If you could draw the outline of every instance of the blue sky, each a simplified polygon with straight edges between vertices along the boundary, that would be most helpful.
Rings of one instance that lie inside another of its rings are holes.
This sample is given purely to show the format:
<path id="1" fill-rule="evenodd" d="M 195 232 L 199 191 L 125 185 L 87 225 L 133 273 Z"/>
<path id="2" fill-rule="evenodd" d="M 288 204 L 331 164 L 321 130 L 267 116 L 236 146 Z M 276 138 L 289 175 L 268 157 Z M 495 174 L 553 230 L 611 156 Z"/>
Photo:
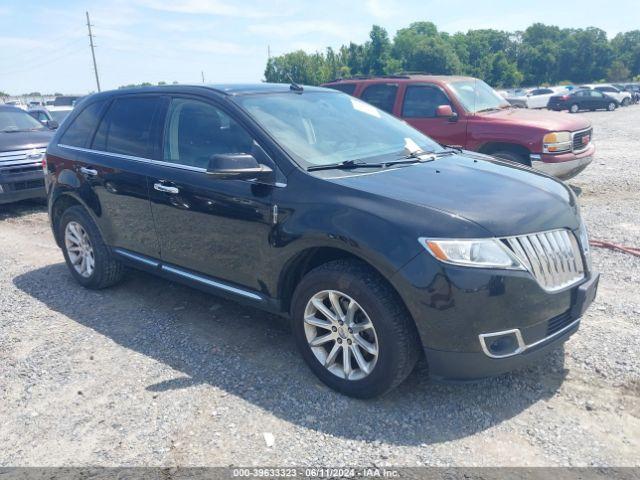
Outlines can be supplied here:
<path id="1" fill-rule="evenodd" d="M 522 29 L 536 21 L 567 27 L 598 26 L 612 36 L 619 32 L 640 28 L 640 15 L 636 0 L 621 0 L 607 7 L 600 1 L 584 0 L 576 7 L 573 1 L 542 0 L 521 2 L 505 0 L 407 0 L 315 0 L 245 0 L 241 2 L 226 0 L 113 0 L 91 1 L 61 0 L 0 0 L 0 90 L 15 94 L 37 91 L 45 92 L 84 93 L 95 90 L 84 12 L 89 9 L 96 37 L 96 55 L 103 89 L 111 89 L 123 84 L 161 81 L 199 84 L 203 70 L 207 83 L 228 82 L 256 82 L 262 79 L 269 44 L 274 55 L 300 48 L 310 52 L 353 41 L 364 42 L 373 23 L 383 25 L 390 34 L 414 21 L 429 20 L 437 24 L 440 30 L 451 32 L 480 28 L 511 30 Z"/>

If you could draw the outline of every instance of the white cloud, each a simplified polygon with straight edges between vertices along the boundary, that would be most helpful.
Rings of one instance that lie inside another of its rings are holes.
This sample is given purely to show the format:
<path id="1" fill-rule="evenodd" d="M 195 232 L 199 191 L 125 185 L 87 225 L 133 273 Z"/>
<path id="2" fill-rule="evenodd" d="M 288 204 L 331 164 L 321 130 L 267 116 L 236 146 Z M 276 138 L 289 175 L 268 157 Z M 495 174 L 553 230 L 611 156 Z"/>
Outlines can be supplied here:
<path id="1" fill-rule="evenodd" d="M 270 37 L 282 38 L 286 39 L 308 34 L 322 34 L 340 38 L 347 37 L 350 29 L 340 24 L 334 22 L 326 21 L 309 20 L 307 21 L 292 21 L 268 24 L 261 24 L 251 25 L 247 28 L 250 33 L 259 34 Z"/>
<path id="2" fill-rule="evenodd" d="M 398 11 L 398 7 L 396 6 L 394 1 L 390 0 L 366 0 L 366 8 L 369 13 L 374 17 L 378 19 L 387 19 L 396 15 Z"/>
<path id="3" fill-rule="evenodd" d="M 211 40 L 202 40 L 204 41 L 190 42 L 186 42 L 182 44 L 182 48 L 186 51 L 193 51 L 210 54 L 225 55 L 249 55 L 255 53 L 255 48 L 245 46 L 230 42 Z"/>
<path id="4" fill-rule="evenodd" d="M 244 5 L 240 6 L 232 3 L 218 0 L 139 0 L 138 3 L 143 6 L 156 10 L 179 13 L 213 15 L 246 18 L 258 18 L 276 16 L 275 9 L 263 10 L 250 6 Z"/>

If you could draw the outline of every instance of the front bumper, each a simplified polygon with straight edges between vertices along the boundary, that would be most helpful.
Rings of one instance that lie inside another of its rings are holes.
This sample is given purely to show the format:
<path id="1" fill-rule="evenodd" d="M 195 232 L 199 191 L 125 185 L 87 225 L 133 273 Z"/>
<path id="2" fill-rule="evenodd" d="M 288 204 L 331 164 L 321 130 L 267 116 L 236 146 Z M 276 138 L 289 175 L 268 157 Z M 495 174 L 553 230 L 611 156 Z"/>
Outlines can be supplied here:
<path id="1" fill-rule="evenodd" d="M 595 297 L 599 275 L 592 272 L 578 284 L 556 292 L 545 292 L 530 274 L 524 271 L 505 271 L 445 266 L 426 255 L 418 255 L 393 277 L 394 284 L 402 296 L 416 324 L 424 349 L 431 377 L 438 378 L 468 380 L 501 374 L 524 366 L 543 358 L 545 354 L 562 344 L 578 329 L 581 317 Z M 484 337 L 517 331 L 518 347 L 499 355 L 491 355 Z"/>
<path id="2" fill-rule="evenodd" d="M 27 165 L 13 168 L 0 168 L 0 204 L 5 204 L 27 199 L 40 198 L 46 197 L 42 167 L 38 163 L 31 166 Z"/>
<path id="3" fill-rule="evenodd" d="M 553 176 L 562 180 L 566 180 L 575 176 L 581 172 L 592 162 L 595 151 L 595 146 L 591 143 L 585 150 L 577 154 L 572 152 L 564 154 L 553 155 L 549 154 L 534 154 L 530 155 L 531 164 L 533 168 Z"/>

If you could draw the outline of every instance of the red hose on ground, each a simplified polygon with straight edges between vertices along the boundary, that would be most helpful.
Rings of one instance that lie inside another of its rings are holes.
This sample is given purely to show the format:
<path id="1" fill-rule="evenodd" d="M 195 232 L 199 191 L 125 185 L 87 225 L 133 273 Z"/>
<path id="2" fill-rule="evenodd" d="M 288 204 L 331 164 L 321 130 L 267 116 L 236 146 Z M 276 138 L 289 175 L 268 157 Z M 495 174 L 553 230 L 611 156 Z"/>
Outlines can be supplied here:
<path id="1" fill-rule="evenodd" d="M 609 242 L 605 241 L 597 240 L 590 240 L 590 245 L 594 247 L 604 248 L 616 251 L 619 251 L 640 257 L 640 248 L 634 247 L 623 246 Z"/>

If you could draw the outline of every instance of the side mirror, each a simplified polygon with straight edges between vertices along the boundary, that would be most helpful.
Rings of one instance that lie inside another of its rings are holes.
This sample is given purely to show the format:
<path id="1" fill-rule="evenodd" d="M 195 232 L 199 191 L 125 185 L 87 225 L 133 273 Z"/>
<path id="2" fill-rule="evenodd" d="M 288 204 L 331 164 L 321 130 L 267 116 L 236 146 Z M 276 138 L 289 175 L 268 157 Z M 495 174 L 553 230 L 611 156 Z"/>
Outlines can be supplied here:
<path id="1" fill-rule="evenodd" d="M 272 169 L 266 165 L 259 163 L 253 155 L 244 153 L 234 153 L 230 154 L 215 154 L 210 159 L 206 173 L 218 179 L 250 179 L 265 180 L 271 177 L 274 173 Z"/>
<path id="2" fill-rule="evenodd" d="M 54 120 L 49 120 L 47 123 L 47 127 L 53 130 L 57 129 L 59 126 L 58 122 Z"/>
<path id="3" fill-rule="evenodd" d="M 453 111 L 451 106 L 449 105 L 441 105 L 436 108 L 436 117 L 444 118 L 448 118 L 452 121 L 455 121 L 457 118 L 457 114 Z"/>

